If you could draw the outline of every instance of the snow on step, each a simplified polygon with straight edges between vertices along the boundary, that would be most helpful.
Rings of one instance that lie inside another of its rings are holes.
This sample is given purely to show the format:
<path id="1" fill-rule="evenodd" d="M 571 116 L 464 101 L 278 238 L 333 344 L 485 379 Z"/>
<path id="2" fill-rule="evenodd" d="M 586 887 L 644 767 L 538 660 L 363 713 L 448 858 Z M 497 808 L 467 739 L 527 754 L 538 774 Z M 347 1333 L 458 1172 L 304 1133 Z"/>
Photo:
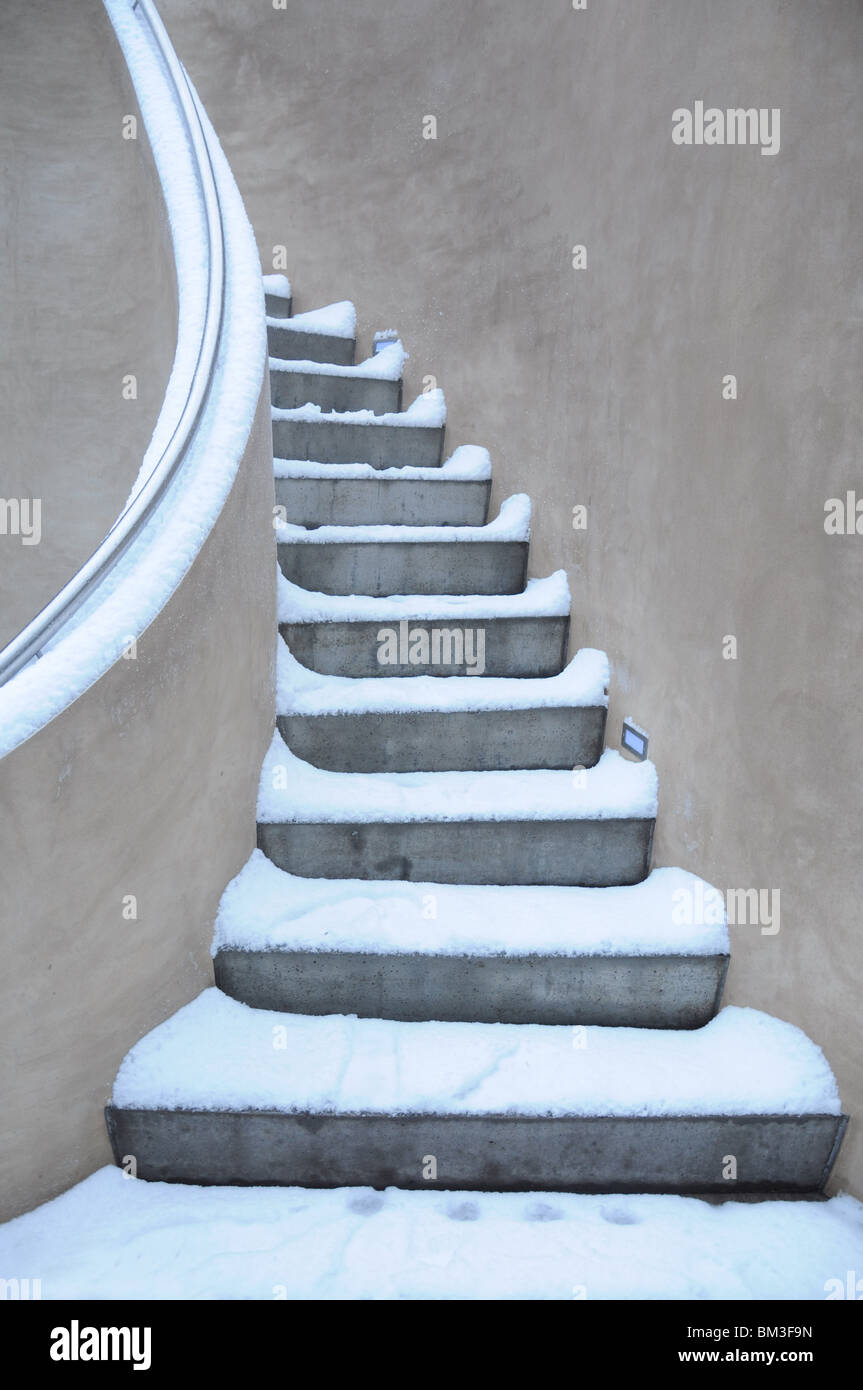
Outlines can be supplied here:
<path id="1" fill-rule="evenodd" d="M 848 1195 L 821 1202 L 706 1203 L 693 1198 L 662 1195 L 619 1196 L 344 1189 L 194 1187 L 168 1183 L 130 1182 L 118 1168 L 105 1167 L 57 1198 L 0 1227 L 0 1264 L 4 1271 L 40 1271 L 43 1299 L 271 1300 L 277 1295 L 292 1300 L 561 1300 L 752 1299 L 823 1300 L 831 1289 L 843 1291 L 846 1270 L 863 1270 L 863 1206 Z"/>
<path id="2" fill-rule="evenodd" d="M 318 309 L 293 316 L 287 323 L 281 319 L 267 317 L 267 324 L 288 331 L 296 330 L 305 333 L 349 339 L 355 338 L 357 318 L 355 307 L 351 301 L 341 301 Z"/>
<path id="3" fill-rule="evenodd" d="M 292 298 L 292 287 L 289 278 L 280 272 L 262 276 L 264 293 L 287 299 Z"/>
<path id="4" fill-rule="evenodd" d="M 386 680 L 323 675 L 302 666 L 292 655 L 286 642 L 279 636 L 277 647 L 277 714 L 314 716 L 330 714 L 398 713 L 417 711 L 443 712 L 551 708 L 607 708 L 610 667 L 605 652 L 587 648 L 579 650 L 560 675 L 542 678 L 470 677 L 461 676 L 441 677 L 419 676 L 394 677 Z"/>
<path id="5" fill-rule="evenodd" d="M 583 1047 L 573 1047 L 572 1029 L 565 1027 L 468 1023 L 408 1023 L 340 1016 L 312 1017 L 252 1009 L 210 988 L 146 1036 L 124 1058 L 114 1084 L 113 1103 L 118 1109 L 232 1111 L 261 1110 L 305 1114 L 574 1116 L 841 1115 L 837 1086 L 822 1051 L 797 1028 L 751 1008 L 728 1007 L 702 1029 L 687 1032 L 615 1028 L 586 1028 Z M 277 1035 L 285 1045 L 273 1047 Z"/>
<path id="6" fill-rule="evenodd" d="M 373 379 L 393 381 L 400 380 L 408 354 L 399 340 L 389 344 L 377 354 L 356 365 L 343 365 L 319 362 L 311 360 L 269 358 L 269 372 L 286 372 L 294 374 L 324 375 L 349 379 Z M 291 324 L 296 324 L 297 318 L 289 320 Z"/>
<path id="7" fill-rule="evenodd" d="M 339 773 L 316 768 L 294 756 L 279 734 L 275 734 L 263 765 L 259 787 L 257 814 L 259 823 L 323 822 L 349 824 L 369 822 L 393 823 L 435 821 L 441 822 L 654 819 L 657 808 L 657 775 L 652 761 L 632 762 L 607 748 L 597 764 L 575 776 L 569 771 L 524 771 L 380 773 Z"/>
<path id="8" fill-rule="evenodd" d="M 310 529 L 285 522 L 276 522 L 277 542 L 295 544 L 357 544 L 414 542 L 418 543 L 459 542 L 528 542 L 530 538 L 531 502 L 528 494 L 517 494 L 503 500 L 498 517 L 482 526 L 420 526 L 398 525 L 324 526 Z"/>
<path id="9" fill-rule="evenodd" d="M 444 596 L 402 595 L 383 597 L 313 593 L 291 583 L 277 571 L 279 624 L 327 622 L 368 622 L 397 623 L 402 619 L 414 621 L 471 622 L 484 619 L 538 617 L 569 617 L 571 601 L 566 571 L 560 570 L 546 578 L 529 580 L 523 592 L 512 595 L 448 595 Z"/>
<path id="10" fill-rule="evenodd" d="M 458 447 L 440 468 L 422 468 L 409 466 L 378 469 L 363 463 L 333 464 L 302 460 L 274 459 L 274 473 L 276 478 L 292 478 L 340 480 L 381 480 L 438 482 L 455 481 L 485 481 L 491 479 L 491 461 L 489 451 L 478 446 L 464 445 Z"/>
<path id="11" fill-rule="evenodd" d="M 503 887 L 307 879 L 294 876 L 279 869 L 256 849 L 238 876 L 226 888 L 219 907 L 212 950 L 274 950 L 480 956 L 576 956 L 727 955 L 729 942 L 722 894 L 696 876 L 677 868 L 656 869 L 639 885 L 606 888 Z M 433 898 L 436 916 L 431 920 L 426 909 Z M 693 903 L 704 906 L 698 913 L 684 910 Z"/>
<path id="12" fill-rule="evenodd" d="M 406 410 L 378 415 L 369 410 L 341 412 L 335 411 L 323 411 L 320 406 L 310 403 L 298 408 L 283 410 L 271 407 L 272 422 L 305 423 L 333 423 L 388 428 L 396 427 L 415 428 L 442 428 L 446 421 L 446 406 L 443 389 L 437 388 L 427 393 L 421 393 Z M 289 322 L 296 324 L 299 320 L 295 318 Z"/>

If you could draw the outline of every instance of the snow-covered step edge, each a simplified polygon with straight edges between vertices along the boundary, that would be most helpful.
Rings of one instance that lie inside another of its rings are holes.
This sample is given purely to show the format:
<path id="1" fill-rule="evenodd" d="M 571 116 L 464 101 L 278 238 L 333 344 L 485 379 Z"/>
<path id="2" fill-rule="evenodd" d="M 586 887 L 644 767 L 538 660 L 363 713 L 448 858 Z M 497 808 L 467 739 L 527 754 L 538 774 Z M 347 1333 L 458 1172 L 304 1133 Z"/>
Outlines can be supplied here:
<path id="1" fill-rule="evenodd" d="M 211 951 L 213 957 L 221 950 L 359 951 L 380 955 L 417 954 L 430 955 L 582 957 L 725 956 L 730 950 L 723 895 L 695 875 L 678 868 L 655 869 L 641 884 L 612 888 L 479 886 L 383 881 L 306 879 L 281 871 L 258 849 L 225 890 L 219 906 Z"/>
<path id="2" fill-rule="evenodd" d="M 488 481 L 491 477 L 491 459 L 488 450 L 479 446 L 463 445 L 456 448 L 451 455 L 440 467 L 426 468 L 409 466 L 378 469 L 363 463 L 336 464 L 274 458 L 274 474 L 277 479 L 323 479 L 331 481 L 375 481 L 411 482 Z"/>
<path id="3" fill-rule="evenodd" d="M 339 301 L 315 310 L 293 315 L 288 323 L 279 318 L 267 317 L 267 325 L 291 332 L 349 339 L 355 339 L 356 333 L 357 317 L 355 307 L 351 301 Z"/>
<path id="4" fill-rule="evenodd" d="M 290 281 L 286 275 L 279 273 L 262 276 L 265 301 L 265 309 L 266 315 L 281 322 L 291 316 L 293 302 L 292 287 Z"/>
<path id="5" fill-rule="evenodd" d="M 311 592 L 291 583 L 277 570 L 279 624 L 293 624 L 331 622 L 367 622 L 396 623 L 402 620 L 419 622 L 434 621 L 463 624 L 496 619 L 569 617 L 571 600 L 566 571 L 560 570 L 545 578 L 529 580 L 522 593 L 501 596 L 479 595 L 399 595 L 380 598 L 352 595 L 328 595 Z"/>
<path id="6" fill-rule="evenodd" d="M 566 1027 L 468 1023 L 408 1023 L 340 1016 L 312 1017 L 252 1009 L 211 988 L 133 1046 L 119 1069 L 113 1092 L 114 1107 L 139 1110 L 258 1111 L 328 1115 L 434 1115 L 556 1117 L 789 1116 L 842 1114 L 838 1088 L 823 1053 L 799 1028 L 752 1009 L 728 1007 L 702 1029 L 691 1032 L 589 1027 L 576 1032 Z"/>
<path id="7" fill-rule="evenodd" d="M 447 414 L 443 389 L 437 388 L 427 393 L 421 393 L 406 410 L 379 415 L 367 410 L 342 412 L 326 411 L 311 403 L 295 409 L 283 410 L 271 406 L 271 417 L 274 423 L 296 423 L 365 426 L 384 430 L 394 428 L 438 430 L 445 426 Z"/>
<path id="8" fill-rule="evenodd" d="M 528 494 L 516 494 L 505 499 L 501 504 L 498 516 L 483 526 L 419 526 L 399 525 L 323 526 L 307 528 L 280 521 L 274 525 L 278 544 L 303 545 L 393 544 L 406 543 L 426 544 L 439 543 L 528 543 L 530 539 L 531 503 Z"/>
<path id="9" fill-rule="evenodd" d="M 308 359 L 285 359 L 269 356 L 269 370 L 271 375 L 281 373 L 293 375 L 321 375 L 353 380 L 378 380 L 396 382 L 401 379 L 405 363 L 409 356 L 400 340 L 388 345 L 374 356 L 354 365 L 323 363 Z"/>
<path id="10" fill-rule="evenodd" d="M 264 761 L 259 786 L 257 816 L 259 824 L 325 823 L 346 825 L 424 823 L 654 820 L 657 810 L 658 786 L 655 768 L 651 761 L 633 762 L 608 748 L 594 767 L 579 771 L 363 773 L 339 773 L 316 768 L 296 757 L 276 732 Z"/>
<path id="11" fill-rule="evenodd" d="M 559 675 L 537 678 L 404 676 L 382 681 L 376 677 L 359 678 L 325 675 L 307 669 L 294 658 L 282 637 L 277 638 L 277 674 L 276 715 L 323 715 L 431 711 L 442 712 L 554 708 L 607 708 L 610 668 L 606 653 L 595 649 L 581 648 Z"/>

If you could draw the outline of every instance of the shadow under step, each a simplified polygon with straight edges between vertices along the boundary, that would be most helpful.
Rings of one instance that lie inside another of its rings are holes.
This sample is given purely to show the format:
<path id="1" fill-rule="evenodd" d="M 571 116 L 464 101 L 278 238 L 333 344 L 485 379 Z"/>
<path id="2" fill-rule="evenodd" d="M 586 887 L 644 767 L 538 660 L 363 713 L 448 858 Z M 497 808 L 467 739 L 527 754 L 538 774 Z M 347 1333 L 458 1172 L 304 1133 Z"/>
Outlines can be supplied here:
<path id="1" fill-rule="evenodd" d="M 563 670 L 568 646 L 570 595 L 564 570 L 545 579 L 529 581 L 523 593 L 499 597 L 475 595 L 454 597 L 411 595 L 389 598 L 323 595 L 292 584 L 279 573 L 279 630 L 301 665 L 324 674 L 354 678 L 428 675 L 438 677 L 466 675 L 522 678 L 555 676 Z"/>
<path id="2" fill-rule="evenodd" d="M 140 1179 L 201 1184 L 331 1186 L 613 1192 L 744 1193 L 754 1191 L 821 1192 L 845 1128 L 835 1083 L 822 1053 L 799 1030 L 753 1010 L 728 1008 L 696 1032 L 466 1023 L 408 1023 L 331 1016 L 320 1018 L 249 1009 L 211 988 L 137 1044 L 122 1064 L 106 1116 L 115 1159 L 134 1153 Z"/>
<path id="3" fill-rule="evenodd" d="M 616 889 L 487 887 L 303 879 L 282 873 L 257 850 L 223 896 L 214 933 L 215 982 L 224 993 L 255 1008 L 315 1015 L 354 1014 L 364 1018 L 588 1025 L 673 1029 L 702 1027 L 719 1007 L 728 961 L 728 934 L 718 893 L 693 875 L 677 869 L 657 869 L 640 885 Z M 721 906 L 712 923 L 680 923 L 678 899 L 709 900 L 712 894 Z"/>

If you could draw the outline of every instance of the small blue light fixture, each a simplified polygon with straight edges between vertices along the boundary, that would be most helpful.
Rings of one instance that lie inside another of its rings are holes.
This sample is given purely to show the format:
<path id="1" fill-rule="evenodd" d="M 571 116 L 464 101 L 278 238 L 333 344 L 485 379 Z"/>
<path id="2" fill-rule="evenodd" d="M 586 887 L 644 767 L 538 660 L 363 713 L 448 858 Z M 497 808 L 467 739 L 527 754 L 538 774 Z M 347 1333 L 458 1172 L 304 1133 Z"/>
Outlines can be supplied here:
<path id="1" fill-rule="evenodd" d="M 391 344 L 399 341 L 399 335 L 397 330 L 384 330 L 375 333 L 373 355 L 377 355 L 381 351 Z"/>
<path id="2" fill-rule="evenodd" d="M 643 729 L 630 717 L 625 717 L 622 723 L 621 747 L 640 761 L 646 760 L 648 753 L 648 746 L 649 740 L 647 732 Z"/>

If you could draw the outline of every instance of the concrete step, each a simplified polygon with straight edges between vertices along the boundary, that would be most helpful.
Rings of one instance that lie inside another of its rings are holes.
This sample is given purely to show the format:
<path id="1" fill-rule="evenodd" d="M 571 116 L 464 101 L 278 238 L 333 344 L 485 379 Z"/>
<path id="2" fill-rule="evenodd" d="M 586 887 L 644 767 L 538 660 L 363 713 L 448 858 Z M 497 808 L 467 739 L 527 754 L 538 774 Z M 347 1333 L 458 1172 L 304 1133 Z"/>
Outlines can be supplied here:
<path id="1" fill-rule="evenodd" d="M 564 570 L 543 580 L 529 581 L 523 593 L 510 596 L 405 596 L 386 598 L 323 595 L 292 584 L 278 571 L 280 632 L 301 664 L 320 673 L 350 677 L 457 676 L 543 677 L 557 675 L 564 668 L 568 641 L 570 596 Z"/>
<path id="2" fill-rule="evenodd" d="M 407 354 L 399 341 L 388 345 L 372 358 L 355 366 L 339 366 L 308 361 L 292 361 L 270 357 L 269 362 L 272 406 L 288 410 L 299 408 L 308 403 L 318 404 L 324 412 L 352 412 L 369 410 L 376 414 L 400 412 L 402 400 L 402 373 Z"/>
<path id="3" fill-rule="evenodd" d="M 463 886 L 307 879 L 285 874 L 257 850 L 222 897 L 213 942 L 215 981 L 224 993 L 252 1007 L 313 1015 L 344 1014 L 412 1021 L 424 1020 L 597 1025 L 672 1029 L 702 1027 L 718 1009 L 728 963 L 728 938 L 722 896 L 700 880 L 679 869 L 656 869 L 642 884 L 614 889 Z M 711 904 L 711 921 L 681 925 L 680 900 Z"/>
<path id="4" fill-rule="evenodd" d="M 483 527 L 431 527 L 389 526 L 304 528 L 281 523 L 275 528 L 280 569 L 288 580 L 310 591 L 334 595 L 365 595 L 379 597 L 404 594 L 441 595 L 501 595 L 522 593 L 526 582 L 530 528 L 530 500 L 525 494 L 506 499 L 496 520 Z"/>
<path id="5" fill-rule="evenodd" d="M 278 645 L 277 728 L 296 756 L 323 769 L 344 772 L 408 772 L 415 771 L 557 769 L 594 766 L 602 752 L 607 711 L 609 670 L 605 653 L 584 648 L 560 675 L 541 680 L 456 677 L 442 680 L 427 676 L 358 680 L 316 674 L 301 666 L 281 639 Z"/>
<path id="6" fill-rule="evenodd" d="M 308 405 L 294 410 L 272 410 L 273 445 L 274 457 L 339 464 L 362 462 L 378 468 L 404 467 L 434 468 L 442 465 L 446 412 L 443 392 L 437 390 L 421 396 L 404 412 L 379 415 L 370 412 L 324 413 L 317 407 Z"/>
<path id="7" fill-rule="evenodd" d="M 268 318 L 281 319 L 291 318 L 292 310 L 292 290 L 289 278 L 282 274 L 263 275 L 263 283 L 265 295 L 265 312 Z"/>
<path id="8" fill-rule="evenodd" d="M 553 771 L 344 774 L 320 770 L 294 756 L 277 732 L 263 765 L 258 798 L 258 846 L 278 867 L 295 874 L 323 878 L 401 879 L 417 882 L 562 885 L 600 887 L 641 882 L 649 872 L 657 796 L 655 769 L 650 762 L 635 763 L 608 749 L 593 768 L 574 773 Z"/>
<path id="9" fill-rule="evenodd" d="M 272 358 L 284 360 L 301 360 L 346 366 L 354 363 L 356 343 L 356 313 L 352 303 L 345 301 L 310 312 L 293 316 L 288 320 L 267 316 L 268 351 Z"/>
<path id="10" fill-rule="evenodd" d="M 359 525 L 482 526 L 487 520 L 491 482 L 491 466 L 487 450 L 461 445 L 441 468 L 376 470 L 367 464 L 322 464 L 310 461 L 274 459 L 276 503 L 284 509 L 284 520 L 306 527 L 326 525 L 355 526 Z"/>
<path id="11" fill-rule="evenodd" d="M 336 1186 L 516 1190 L 721 1193 L 725 1197 L 755 1191 L 822 1192 L 845 1126 L 835 1082 L 822 1053 L 798 1029 L 753 1010 L 727 1008 L 702 1029 L 693 1032 L 446 1022 L 416 1023 L 339 1016 L 311 1017 L 248 1008 L 211 988 L 140 1041 L 123 1061 L 106 1118 L 116 1161 L 135 1154 L 138 1179 L 205 1184 Z"/>

